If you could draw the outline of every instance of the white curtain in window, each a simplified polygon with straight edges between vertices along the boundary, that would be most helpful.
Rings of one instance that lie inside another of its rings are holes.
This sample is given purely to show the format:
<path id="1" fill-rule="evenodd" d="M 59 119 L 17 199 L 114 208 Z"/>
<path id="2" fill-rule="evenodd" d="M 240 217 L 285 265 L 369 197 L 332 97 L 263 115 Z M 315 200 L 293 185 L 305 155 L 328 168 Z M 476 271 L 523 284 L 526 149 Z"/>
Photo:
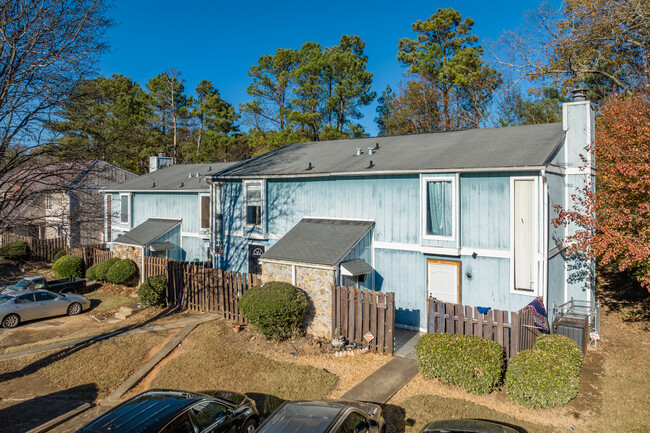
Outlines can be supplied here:
<path id="1" fill-rule="evenodd" d="M 535 239 L 534 208 L 535 189 L 533 180 L 515 180 L 514 185 L 514 266 L 515 289 L 526 290 L 534 290 L 535 252 Z"/>
<path id="2" fill-rule="evenodd" d="M 452 198 L 453 190 L 451 181 L 429 181 L 427 185 L 427 234 L 435 236 L 452 236 Z"/>

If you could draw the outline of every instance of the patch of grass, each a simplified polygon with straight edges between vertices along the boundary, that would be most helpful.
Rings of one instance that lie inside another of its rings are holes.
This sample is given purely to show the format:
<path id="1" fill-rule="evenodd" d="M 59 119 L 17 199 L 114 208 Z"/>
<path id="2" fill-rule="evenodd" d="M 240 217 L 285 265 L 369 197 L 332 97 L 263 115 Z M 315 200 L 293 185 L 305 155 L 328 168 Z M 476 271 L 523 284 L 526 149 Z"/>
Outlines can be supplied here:
<path id="1" fill-rule="evenodd" d="M 119 309 L 120 307 L 137 303 L 137 300 L 126 295 L 118 293 L 107 293 L 96 289 L 95 291 L 85 294 L 86 297 L 91 300 L 99 301 L 99 304 L 95 308 L 100 311 L 109 311 Z"/>
<path id="2" fill-rule="evenodd" d="M 221 389 L 246 393 L 261 393 L 291 400 L 302 399 L 317 399 L 328 395 L 336 386 L 338 379 L 335 375 L 312 367 L 274 361 L 260 355 L 233 348 L 223 342 L 223 325 L 217 322 L 210 322 L 197 327 L 183 343 L 183 352 L 162 366 L 151 383 L 151 388 L 174 388 L 197 392 L 207 392 Z"/>
<path id="3" fill-rule="evenodd" d="M 95 384 L 99 398 L 105 396 L 127 379 L 145 360 L 146 356 L 151 349 L 161 343 L 168 336 L 168 332 L 151 332 L 120 337 L 116 337 L 94 343 L 87 347 L 78 350 L 73 348 L 60 350 L 34 356 L 15 359 L 0 362 L 0 378 L 4 381 L 18 379 L 25 380 L 24 376 L 30 376 L 35 381 L 45 381 L 58 389 L 65 389 L 88 384 Z"/>
<path id="4" fill-rule="evenodd" d="M 551 433 L 556 431 L 551 427 L 521 421 L 513 417 L 466 400 L 457 399 L 431 395 L 421 395 L 410 397 L 399 406 L 387 405 L 384 414 L 388 424 L 392 426 L 389 432 L 393 431 L 420 432 L 426 424 L 435 421 L 453 419 L 475 419 L 490 420 L 494 422 L 520 427 L 529 432 L 542 433 Z M 411 419 L 416 422 L 411 426 L 405 426 L 405 420 Z"/>

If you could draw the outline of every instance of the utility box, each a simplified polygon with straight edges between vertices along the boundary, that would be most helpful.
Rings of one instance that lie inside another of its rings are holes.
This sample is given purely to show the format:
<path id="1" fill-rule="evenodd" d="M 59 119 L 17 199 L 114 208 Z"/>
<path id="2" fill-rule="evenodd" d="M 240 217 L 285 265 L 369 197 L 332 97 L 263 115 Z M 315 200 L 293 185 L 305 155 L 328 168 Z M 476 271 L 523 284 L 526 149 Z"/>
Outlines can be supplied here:
<path id="1" fill-rule="evenodd" d="M 573 340 L 583 351 L 583 357 L 586 352 L 587 346 L 589 342 L 589 323 L 587 318 L 569 317 L 565 316 L 556 319 L 553 324 L 553 329 L 554 333 L 565 336 Z"/>

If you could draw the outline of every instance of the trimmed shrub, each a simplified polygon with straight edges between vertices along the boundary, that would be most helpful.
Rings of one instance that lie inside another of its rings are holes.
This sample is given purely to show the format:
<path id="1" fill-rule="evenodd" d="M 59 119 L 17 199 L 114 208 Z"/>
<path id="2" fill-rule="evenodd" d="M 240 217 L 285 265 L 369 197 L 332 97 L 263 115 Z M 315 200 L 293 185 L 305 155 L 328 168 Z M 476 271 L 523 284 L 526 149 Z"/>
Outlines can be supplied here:
<path id="1" fill-rule="evenodd" d="M 60 250 L 54 255 L 53 259 L 53 263 L 54 263 L 60 258 L 68 254 L 66 250 Z"/>
<path id="2" fill-rule="evenodd" d="M 556 355 L 566 362 L 577 377 L 580 373 L 583 359 L 583 353 L 580 347 L 571 339 L 565 336 L 555 334 L 553 335 L 542 335 L 537 338 L 532 349 L 551 353 Z"/>
<path id="3" fill-rule="evenodd" d="M 107 273 L 110 268 L 116 263 L 121 260 L 117 257 L 113 257 L 109 259 L 96 265 L 95 276 L 97 281 L 101 281 L 103 282 L 107 281 Z"/>
<path id="4" fill-rule="evenodd" d="M 246 292 L 241 298 L 238 305 L 241 312 L 266 338 L 280 341 L 291 337 L 299 332 L 309 304 L 308 298 L 303 291 L 288 283 L 276 282 L 269 282 L 261 286 L 253 287 Z"/>
<path id="5" fill-rule="evenodd" d="M 557 355 L 551 352 L 532 350 L 524 350 L 511 359 L 506 374 L 505 382 L 506 392 L 510 399 L 523 406 L 530 408 L 545 408 L 564 405 L 578 395 L 579 381 L 578 376 L 574 374 L 574 369 Z"/>
<path id="6" fill-rule="evenodd" d="M 505 356 L 503 348 L 495 342 L 473 336 L 437 333 L 422 335 L 415 346 L 419 370 L 423 377 L 430 379 L 435 378 L 440 378 L 449 383 L 457 385 L 469 392 L 479 395 L 491 392 L 501 384 L 505 368 Z"/>
<path id="7" fill-rule="evenodd" d="M 60 258 L 53 264 L 52 269 L 57 279 L 72 278 L 76 277 L 80 278 L 84 276 L 84 264 L 82 259 L 74 255 L 65 255 Z"/>
<path id="8" fill-rule="evenodd" d="M 167 279 L 165 275 L 157 275 L 149 278 L 143 283 L 140 286 L 137 292 L 139 301 L 143 306 L 147 307 L 151 306 L 156 307 L 161 307 L 165 305 L 165 299 Z"/>
<path id="9" fill-rule="evenodd" d="M 133 283 L 138 274 L 138 269 L 136 265 L 132 260 L 128 259 L 124 259 L 118 261 L 110 267 L 106 275 L 106 279 L 110 282 L 116 284 L 120 284 L 129 285 Z"/>
<path id="10" fill-rule="evenodd" d="M 11 260 L 20 261 L 27 261 L 29 258 L 29 247 L 27 243 L 23 241 L 17 241 L 4 245 L 1 249 L 0 247 L 0 252 L 4 258 Z"/>
<path id="11" fill-rule="evenodd" d="M 96 274 L 96 270 L 98 265 L 94 265 L 86 269 L 85 278 L 90 281 L 96 281 L 97 279 Z"/>

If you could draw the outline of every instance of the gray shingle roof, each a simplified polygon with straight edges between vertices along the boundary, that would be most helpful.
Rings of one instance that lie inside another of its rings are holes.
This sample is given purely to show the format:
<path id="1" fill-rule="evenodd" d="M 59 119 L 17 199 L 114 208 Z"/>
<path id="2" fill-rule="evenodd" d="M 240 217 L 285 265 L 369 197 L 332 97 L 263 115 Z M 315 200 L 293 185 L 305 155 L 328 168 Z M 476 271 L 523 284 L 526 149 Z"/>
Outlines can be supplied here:
<path id="1" fill-rule="evenodd" d="M 335 220 L 329 219 L 304 218 L 267 251 L 260 257 L 264 259 L 270 259 L 333 266 L 340 262 L 347 254 L 363 237 L 375 223 L 370 221 Z"/>
<path id="2" fill-rule="evenodd" d="M 230 178 L 288 176 L 311 176 L 355 173 L 361 175 L 385 172 L 401 172 L 495 168 L 540 167 L 548 162 L 565 134 L 560 123 L 499 128 L 477 129 L 463 131 L 354 139 L 289 144 L 233 166 L 219 173 L 214 170 L 209 174 L 215 177 Z M 374 154 L 368 155 L 368 147 L 375 147 L 377 143 L 380 147 Z M 360 157 L 354 154 L 358 147 L 364 152 Z M 307 171 L 310 162 L 313 168 Z M 371 160 L 373 164 L 372 168 L 368 168 Z"/>
<path id="3" fill-rule="evenodd" d="M 155 171 L 151 173 L 147 173 L 122 183 L 113 185 L 104 190 L 108 192 L 133 192 L 137 191 L 141 192 L 172 191 L 209 191 L 209 185 L 203 176 L 210 171 L 221 171 L 237 163 L 235 162 L 227 162 L 225 163 L 178 164 L 172 165 Z M 198 178 L 195 173 L 199 173 Z M 192 177 L 189 176 L 191 172 Z"/>
<path id="4" fill-rule="evenodd" d="M 362 258 L 356 258 L 351 260 L 341 263 L 341 267 L 343 268 L 351 274 L 351 276 L 357 276 L 367 274 L 372 272 L 372 267 L 366 263 Z"/>
<path id="5" fill-rule="evenodd" d="M 181 220 L 163 219 L 155 219 L 151 218 L 114 240 L 113 243 L 141 246 L 146 246 L 181 223 Z"/>

